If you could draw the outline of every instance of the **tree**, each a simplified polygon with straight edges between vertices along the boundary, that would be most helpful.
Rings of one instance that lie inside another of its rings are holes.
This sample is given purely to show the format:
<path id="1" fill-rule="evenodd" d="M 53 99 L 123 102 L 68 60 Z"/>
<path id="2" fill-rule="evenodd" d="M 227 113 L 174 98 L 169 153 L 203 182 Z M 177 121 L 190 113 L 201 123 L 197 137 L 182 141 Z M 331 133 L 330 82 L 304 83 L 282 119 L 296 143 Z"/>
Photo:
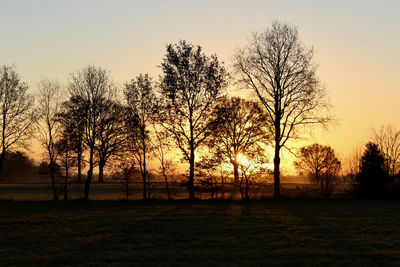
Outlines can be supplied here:
<path id="1" fill-rule="evenodd" d="M 104 177 L 104 169 L 110 157 L 114 156 L 120 153 L 123 153 L 127 144 L 126 139 L 124 120 L 125 111 L 123 106 L 115 101 L 109 100 L 105 100 L 100 103 L 101 108 L 98 133 L 98 144 L 96 147 L 96 154 L 99 161 L 99 175 L 98 182 L 104 182 L 103 175 Z"/>
<path id="2" fill-rule="evenodd" d="M 156 98 L 154 92 L 151 78 L 147 74 L 143 75 L 141 74 L 129 83 L 126 83 L 124 91 L 127 103 L 129 136 L 129 149 L 133 154 L 137 164 L 139 167 L 142 175 L 143 185 L 143 199 L 146 199 L 148 190 L 147 186 L 148 180 L 147 161 L 150 155 L 149 151 L 151 147 L 151 141 L 149 127 L 153 123 L 156 111 Z"/>
<path id="3" fill-rule="evenodd" d="M 219 62 L 216 56 L 207 57 L 202 51 L 200 46 L 194 46 L 185 41 L 181 41 L 176 45 L 171 44 L 167 45 L 167 52 L 163 60 L 162 65 L 163 74 L 160 85 L 165 104 L 163 108 L 162 120 L 162 124 L 173 137 L 177 146 L 182 153 L 185 159 L 189 164 L 189 173 L 188 182 L 190 199 L 195 199 L 194 187 L 195 153 L 198 148 L 203 145 L 209 134 L 209 125 L 207 120 L 214 103 L 222 91 L 226 84 L 226 73 L 224 68 Z"/>
<path id="4" fill-rule="evenodd" d="M 84 197 L 85 201 L 89 199 L 89 190 L 93 175 L 94 167 L 98 165 L 98 161 L 94 159 L 99 136 L 99 129 L 101 122 L 103 109 L 102 108 L 102 104 L 106 101 L 110 100 L 114 96 L 115 88 L 113 84 L 110 80 L 108 71 L 100 67 L 91 66 L 89 65 L 72 75 L 68 85 L 70 97 L 76 99 L 80 111 L 84 111 L 82 115 L 85 115 L 84 134 L 83 140 L 88 149 L 89 157 L 89 168 L 87 174 L 87 178 L 85 182 Z"/>
<path id="5" fill-rule="evenodd" d="M 38 110 L 37 133 L 37 138 L 38 140 L 46 150 L 49 169 L 50 171 L 51 183 L 53 194 L 53 201 L 58 199 L 56 184 L 55 164 L 57 159 L 56 142 L 59 135 L 60 126 L 57 120 L 60 106 L 60 100 L 61 86 L 57 81 L 45 80 L 41 80 L 39 84 Z"/>
<path id="6" fill-rule="evenodd" d="M 0 174 L 1 174 L 5 157 L 10 148 L 24 145 L 32 134 L 32 125 L 35 123 L 34 98 L 27 93 L 28 87 L 25 83 L 21 82 L 21 79 L 14 67 L 5 65 L 0 67 L 0 117 L 1 131 L 0 135 L 1 141 L 0 170 Z"/>
<path id="7" fill-rule="evenodd" d="M 357 176 L 358 188 L 360 193 L 365 196 L 381 196 L 386 192 L 388 183 L 388 174 L 385 168 L 385 159 L 383 154 L 380 150 L 378 145 L 370 142 L 367 145 L 361 160 L 360 172 Z"/>
<path id="8" fill-rule="evenodd" d="M 329 198 L 331 194 L 333 189 L 332 185 L 336 182 L 339 171 L 341 167 L 341 163 L 336 156 L 334 150 L 329 146 L 323 146 L 319 144 L 312 144 L 312 145 L 301 148 L 298 155 L 298 160 L 294 163 L 296 168 L 299 170 L 304 171 L 309 175 L 310 175 L 311 181 L 317 184 L 320 184 L 321 193 L 323 198 Z"/>
<path id="9" fill-rule="evenodd" d="M 203 186 L 209 186 L 211 193 L 211 199 L 218 198 L 218 184 L 217 177 L 218 167 L 221 163 L 220 158 L 213 157 L 212 155 L 206 155 L 202 157 L 201 157 L 199 161 L 196 162 L 196 171 L 197 169 L 198 176 L 203 177 L 200 181 Z"/>
<path id="10" fill-rule="evenodd" d="M 246 47 L 236 52 L 234 68 L 238 78 L 238 82 L 254 92 L 264 107 L 268 117 L 267 125 L 274 137 L 274 194 L 275 198 L 280 198 L 280 154 L 281 148 L 288 148 L 288 141 L 299 136 L 299 131 L 303 126 L 326 123 L 331 119 L 325 113 L 328 109 L 325 90 L 321 87 L 316 75 L 316 66 L 311 62 L 314 54 L 312 49 L 305 48 L 300 41 L 297 29 L 298 28 L 277 22 L 273 22 L 272 26 L 261 33 L 254 33 L 253 38 Z"/>
<path id="11" fill-rule="evenodd" d="M 265 165 L 267 161 L 266 157 L 260 153 L 253 154 L 253 158 L 247 158 L 246 155 L 241 155 L 239 161 L 240 159 L 240 169 L 241 175 L 240 179 L 239 186 L 240 191 L 242 200 L 249 200 L 250 183 L 253 181 L 256 176 L 260 176 L 267 171 Z M 244 189 L 243 187 L 244 184 Z"/>
<path id="12" fill-rule="evenodd" d="M 84 137 L 86 125 L 87 113 L 84 101 L 79 95 L 74 95 L 69 98 L 69 100 L 62 103 L 61 109 L 58 115 L 61 126 L 69 141 L 72 149 L 76 153 L 77 175 L 78 182 L 81 183 L 82 179 L 83 156 L 84 148 Z"/>
<path id="13" fill-rule="evenodd" d="M 379 130 L 373 129 L 374 142 L 378 145 L 380 149 L 383 153 L 385 157 L 385 166 L 389 175 L 393 177 L 398 174 L 399 169 L 400 149 L 400 131 L 396 129 L 392 125 L 388 124 L 389 125 L 382 125 Z"/>
<path id="14" fill-rule="evenodd" d="M 238 156 L 245 154 L 252 158 L 263 152 L 262 144 L 267 143 L 269 139 L 265 128 L 265 123 L 266 117 L 261 107 L 257 102 L 244 100 L 238 97 L 228 98 L 224 96 L 218 103 L 214 109 L 212 123 L 212 137 L 207 144 L 212 152 L 213 151 L 217 158 L 227 158 L 233 166 L 234 172 L 234 181 L 237 185 L 239 181 L 239 168 L 240 162 Z"/>
<path id="15" fill-rule="evenodd" d="M 344 171 L 343 182 L 344 190 L 346 190 L 346 183 L 350 184 L 352 190 L 353 189 L 354 190 L 357 184 L 357 176 L 360 171 L 362 154 L 363 154 L 363 150 L 361 146 L 360 146 L 353 149 L 346 158 L 344 166 Z"/>
<path id="16" fill-rule="evenodd" d="M 68 200 L 68 192 L 67 188 L 69 179 L 69 169 L 77 165 L 77 158 L 72 155 L 75 151 L 75 145 L 72 137 L 73 133 L 68 126 L 62 133 L 60 137 L 55 144 L 55 149 L 59 160 L 60 160 L 65 172 L 64 177 L 64 186 L 63 190 L 64 196 L 64 200 Z"/>
<path id="17" fill-rule="evenodd" d="M 160 165 L 158 173 L 161 174 L 164 178 L 167 194 L 168 200 L 172 199 L 168 183 L 168 177 L 167 173 L 171 170 L 172 166 L 172 161 L 167 159 L 166 156 L 167 151 L 170 149 L 170 139 L 167 132 L 157 129 L 156 124 L 153 124 L 153 130 L 155 138 L 153 149 L 154 149 L 154 153 L 155 157 L 159 160 Z"/>

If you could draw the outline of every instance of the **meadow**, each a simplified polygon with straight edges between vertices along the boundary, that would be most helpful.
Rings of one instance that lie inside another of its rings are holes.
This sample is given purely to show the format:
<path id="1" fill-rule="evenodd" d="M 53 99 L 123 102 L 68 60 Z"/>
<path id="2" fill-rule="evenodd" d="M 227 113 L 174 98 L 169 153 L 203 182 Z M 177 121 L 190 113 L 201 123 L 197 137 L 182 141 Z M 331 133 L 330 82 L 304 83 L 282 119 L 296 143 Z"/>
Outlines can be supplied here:
<path id="1" fill-rule="evenodd" d="M 155 265 L 164 266 L 213 265 L 236 266 L 272 265 L 311 266 L 319 265 L 352 266 L 397 266 L 400 259 L 400 213 L 398 200 L 361 200 L 357 199 L 313 200 L 291 200 L 238 201 L 230 200 L 204 200 L 190 201 L 186 200 L 166 201 L 159 200 L 141 201 L 33 201 L 0 201 L 0 266 L 19 265 L 39 266 L 54 265 L 106 265 L 123 266 L 128 265 L 147 266 Z"/>
<path id="2" fill-rule="evenodd" d="M 52 193 L 50 183 L 0 183 L 0 200 L 35 201 L 45 201 L 52 200 Z M 124 184 L 120 183 L 93 183 L 90 188 L 90 200 L 126 200 L 126 189 Z M 281 183 L 282 196 L 286 198 L 320 198 L 321 196 L 318 185 L 299 183 Z M 273 183 L 265 183 L 263 184 L 255 184 L 250 186 L 250 197 L 253 199 L 266 199 L 273 198 Z M 188 194 L 186 186 L 178 182 L 174 182 L 169 185 L 171 196 L 175 200 L 188 198 Z M 152 183 L 150 186 L 151 199 L 167 199 L 167 191 L 164 183 Z M 83 198 L 83 194 L 84 184 L 75 183 L 68 185 L 68 199 L 78 200 Z M 227 183 L 224 187 L 224 199 L 240 200 L 241 196 L 238 187 Z M 142 199 L 142 183 L 133 183 L 129 185 L 129 200 L 138 200 Z M 209 186 L 198 184 L 196 186 L 196 198 L 207 199 L 211 199 L 211 190 Z M 333 198 L 347 198 L 352 197 L 352 193 L 344 190 L 342 184 L 337 184 L 333 193 Z M 221 199 L 221 186 L 219 185 L 216 198 Z M 59 199 L 63 198 L 62 192 L 59 192 Z M 60 183 L 57 187 L 62 190 L 62 186 Z"/>

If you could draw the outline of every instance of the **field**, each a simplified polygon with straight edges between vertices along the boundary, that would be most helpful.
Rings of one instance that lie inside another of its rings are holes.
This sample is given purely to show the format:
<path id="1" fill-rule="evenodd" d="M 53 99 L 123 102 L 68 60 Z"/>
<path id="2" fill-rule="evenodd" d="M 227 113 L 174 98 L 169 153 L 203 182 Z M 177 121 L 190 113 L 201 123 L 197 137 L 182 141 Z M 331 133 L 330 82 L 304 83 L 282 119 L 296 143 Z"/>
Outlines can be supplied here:
<path id="1" fill-rule="evenodd" d="M 306 200 L 216 201 L 205 200 L 197 201 L 122 201 L 60 201 L 56 202 L 20 201 L 0 201 L 0 266 L 19 265 L 137 265 L 141 266 L 156 265 L 176 266 L 203 265 L 247 266 L 262 265 L 308 265 L 371 266 L 398 265 L 400 258 L 400 202 L 396 200 Z"/>
<path id="2" fill-rule="evenodd" d="M 37 201 L 43 201 L 52 200 L 52 192 L 49 183 L 0 183 L 0 200 Z M 93 183 L 90 187 L 90 199 L 95 200 L 121 200 L 126 199 L 126 192 L 123 184 L 113 183 Z M 287 198 L 320 198 L 321 196 L 318 185 L 303 184 L 297 183 L 281 183 L 281 194 Z M 253 199 L 273 198 L 273 183 L 268 184 L 258 184 L 250 186 L 250 197 Z M 171 183 L 169 186 L 173 199 L 183 199 L 188 198 L 188 192 L 186 187 L 176 183 Z M 167 199 L 166 187 L 164 183 L 153 183 L 150 190 L 151 194 L 151 198 L 160 199 Z M 84 185 L 75 183 L 68 185 L 68 198 L 76 200 L 82 199 Z M 240 192 L 237 186 L 227 183 L 224 187 L 224 198 L 236 200 L 241 199 Z M 129 200 L 138 200 L 142 199 L 142 185 L 138 183 L 129 184 Z M 209 186 L 203 186 L 197 183 L 196 188 L 196 198 L 205 199 L 211 198 L 211 191 Z M 335 188 L 333 198 L 349 198 L 348 192 L 344 192 L 342 184 L 338 184 Z M 219 188 L 217 198 L 221 198 L 221 192 Z M 64 197 L 60 191 L 60 198 Z M 61 183 L 57 188 L 62 188 Z"/>

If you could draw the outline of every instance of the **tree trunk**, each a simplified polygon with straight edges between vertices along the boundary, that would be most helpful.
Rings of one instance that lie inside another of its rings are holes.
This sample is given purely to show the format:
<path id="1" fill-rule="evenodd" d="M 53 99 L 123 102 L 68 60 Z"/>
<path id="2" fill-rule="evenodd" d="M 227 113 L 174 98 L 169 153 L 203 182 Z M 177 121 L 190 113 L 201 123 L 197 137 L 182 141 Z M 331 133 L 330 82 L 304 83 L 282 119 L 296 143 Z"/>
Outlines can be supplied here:
<path id="1" fill-rule="evenodd" d="M 239 170 L 238 172 L 239 163 L 236 161 L 232 161 L 232 162 L 234 169 L 234 184 L 236 184 L 236 186 L 239 182 Z"/>
<path id="2" fill-rule="evenodd" d="M 2 174 L 3 164 L 6 154 L 6 151 L 4 146 L 3 144 L 2 152 L 0 156 L 0 175 Z"/>
<path id="3" fill-rule="evenodd" d="M 104 181 L 104 167 L 105 165 L 102 159 L 99 164 L 99 170 L 98 183 L 103 183 Z"/>
<path id="4" fill-rule="evenodd" d="M 221 176 L 221 198 L 224 199 L 224 178 L 222 173 Z"/>
<path id="5" fill-rule="evenodd" d="M 277 141 L 275 145 L 274 167 L 274 198 L 280 198 L 280 165 L 279 146 L 279 141 Z"/>
<path id="6" fill-rule="evenodd" d="M 248 194 L 249 190 L 249 184 L 248 177 L 246 177 L 245 184 L 245 199 L 248 200 L 249 198 Z"/>
<path id="7" fill-rule="evenodd" d="M 81 183 L 82 179 L 81 167 L 82 157 L 82 151 L 80 150 L 77 154 L 77 161 L 78 175 L 77 180 L 78 178 L 78 183 Z"/>
<path id="8" fill-rule="evenodd" d="M 195 199 L 194 188 L 194 169 L 195 161 L 194 150 L 192 147 L 191 150 L 190 155 L 191 153 L 190 162 L 190 163 L 189 182 L 189 197 L 191 200 Z"/>
<path id="9" fill-rule="evenodd" d="M 94 166 L 93 161 L 93 155 L 94 151 L 92 147 L 90 150 L 89 161 L 89 169 L 87 173 L 87 178 L 85 182 L 84 195 L 84 200 L 89 200 L 89 189 L 93 174 L 93 170 Z"/>
<path id="10" fill-rule="evenodd" d="M 2 131 L 2 152 L 0 156 L 0 176 L 1 176 L 3 168 L 3 164 L 6 154 L 5 138 L 6 120 L 6 112 L 3 112 L 3 116 Z"/>
<path id="11" fill-rule="evenodd" d="M 126 196 L 126 200 L 129 201 L 129 177 L 127 174 L 125 177 L 125 184 Z"/>
<path id="12" fill-rule="evenodd" d="M 277 112 L 277 114 L 275 118 L 275 145 L 274 166 L 274 198 L 279 199 L 280 197 L 280 136 L 281 132 L 280 127 L 280 112 Z"/>
<path id="13" fill-rule="evenodd" d="M 163 174 L 165 182 L 167 192 L 168 200 L 171 200 L 171 197 L 169 188 L 167 176 L 165 171 L 165 167 L 163 166 L 162 165 L 163 170 Z"/>
<path id="14" fill-rule="evenodd" d="M 67 190 L 68 178 L 69 174 L 68 171 L 69 167 L 67 166 L 65 167 L 66 169 L 64 184 L 64 200 L 68 200 L 68 194 Z"/>
<path id="15" fill-rule="evenodd" d="M 243 177 L 241 177 L 239 184 L 239 188 L 241 196 L 242 201 L 244 199 L 242 185 L 243 181 Z"/>
<path id="16" fill-rule="evenodd" d="M 58 200 L 57 189 L 56 190 L 55 180 L 54 165 L 54 161 L 52 157 L 50 159 L 50 173 L 52 185 L 53 196 L 53 200 Z"/>

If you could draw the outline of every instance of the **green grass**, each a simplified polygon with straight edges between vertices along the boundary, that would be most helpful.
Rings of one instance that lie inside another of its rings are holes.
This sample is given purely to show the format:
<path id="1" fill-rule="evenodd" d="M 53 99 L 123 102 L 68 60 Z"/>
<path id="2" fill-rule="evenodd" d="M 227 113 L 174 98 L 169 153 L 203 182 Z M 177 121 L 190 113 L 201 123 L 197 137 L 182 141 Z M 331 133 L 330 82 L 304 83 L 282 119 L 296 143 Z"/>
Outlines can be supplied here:
<path id="1" fill-rule="evenodd" d="M 400 202 L 396 200 L 279 200 L 242 202 L 238 201 L 146 201 L 127 202 L 119 201 L 20 202 L 4 201 L 0 202 L 0 265 L 6 266 L 13 265 L 138 265 L 142 266 L 155 265 L 183 266 L 196 265 L 240 265 L 244 266 L 265 265 L 309 265 L 369 266 L 398 265 L 400 258 Z"/>

